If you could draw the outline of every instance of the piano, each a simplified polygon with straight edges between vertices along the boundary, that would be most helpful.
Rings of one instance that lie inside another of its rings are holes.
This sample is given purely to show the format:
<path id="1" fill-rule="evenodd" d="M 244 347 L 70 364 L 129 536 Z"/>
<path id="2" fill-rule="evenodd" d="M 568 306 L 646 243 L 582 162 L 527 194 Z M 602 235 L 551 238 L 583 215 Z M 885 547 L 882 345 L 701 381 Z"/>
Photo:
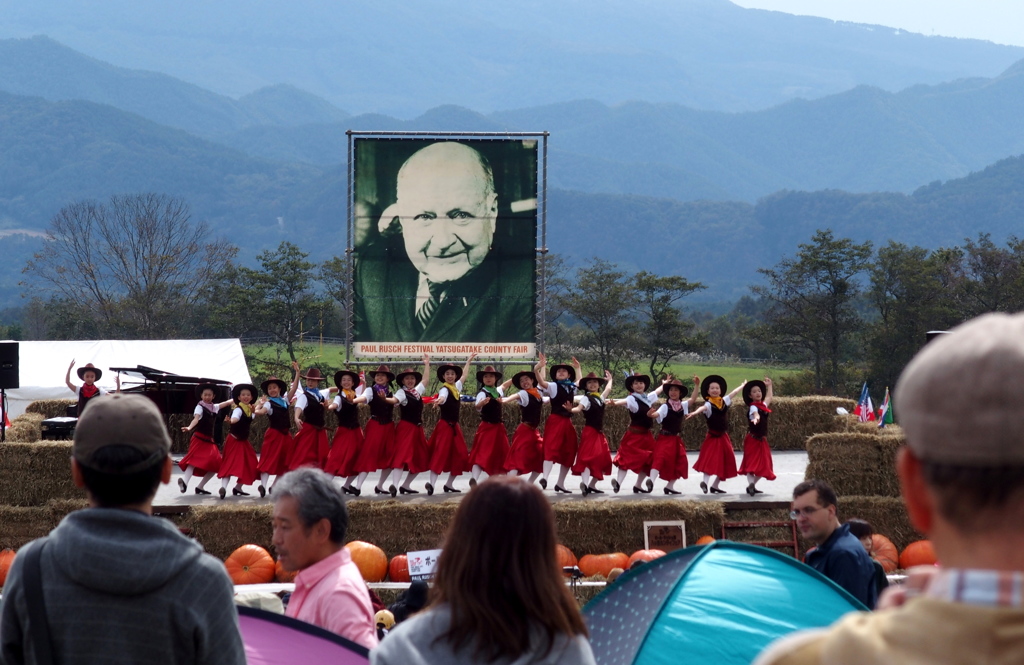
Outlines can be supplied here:
<path id="1" fill-rule="evenodd" d="M 191 414 L 199 399 L 195 389 L 201 384 L 210 383 L 216 386 L 214 402 L 227 401 L 230 397 L 231 381 L 180 375 L 145 366 L 139 365 L 135 367 L 111 367 L 110 370 L 122 376 L 122 392 L 142 394 L 152 400 L 165 416 L 176 414 Z"/>

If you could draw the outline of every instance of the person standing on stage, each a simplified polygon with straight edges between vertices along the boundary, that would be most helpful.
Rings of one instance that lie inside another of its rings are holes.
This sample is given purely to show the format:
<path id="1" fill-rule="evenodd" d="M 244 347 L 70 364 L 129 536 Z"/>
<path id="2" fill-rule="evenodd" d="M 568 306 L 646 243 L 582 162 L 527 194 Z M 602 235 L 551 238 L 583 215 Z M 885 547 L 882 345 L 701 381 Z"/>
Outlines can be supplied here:
<path id="1" fill-rule="evenodd" d="M 703 474 L 703 479 L 700 485 L 702 491 L 720 494 L 727 493 L 719 488 L 720 482 L 737 476 L 736 462 L 731 439 L 729 435 L 728 410 L 734 396 L 742 390 L 746 382 L 723 397 L 727 387 L 725 379 L 718 375 L 710 375 L 701 382 L 701 395 L 706 401 L 697 409 L 688 415 L 687 419 L 703 414 L 707 418 L 708 430 L 707 435 L 701 445 L 699 456 L 693 468 Z"/>
<path id="2" fill-rule="evenodd" d="M 637 474 L 637 480 L 633 488 L 633 493 L 650 493 L 653 488 L 653 482 L 648 477 L 645 490 L 642 486 L 652 467 L 654 444 L 652 432 L 653 422 L 648 414 L 662 390 L 661 386 L 651 393 L 646 393 L 652 383 L 649 376 L 635 374 L 625 379 L 625 387 L 630 393 L 625 399 L 611 400 L 613 404 L 625 406 L 630 414 L 630 425 L 620 441 L 617 453 L 613 461 L 618 468 L 617 477 L 612 479 L 613 490 L 617 494 L 628 470 Z"/>
<path id="3" fill-rule="evenodd" d="M 418 474 L 428 470 L 430 452 L 424 432 L 422 416 L 424 407 L 423 398 L 427 389 L 423 381 L 423 376 L 429 376 L 430 366 L 429 355 L 423 354 L 423 373 L 409 369 L 397 375 L 397 381 L 400 386 L 395 395 L 399 403 L 400 419 L 396 427 L 394 453 L 391 463 L 392 471 L 390 491 L 393 497 L 399 492 L 403 494 L 417 494 L 418 491 L 411 489 L 411 484 Z M 403 468 L 407 471 L 405 481 L 399 486 Z"/>
<path id="4" fill-rule="evenodd" d="M 363 433 L 359 423 L 358 404 L 365 402 L 365 398 L 360 394 L 360 381 L 358 373 L 348 370 L 339 370 L 333 377 L 339 392 L 331 401 L 327 408 L 336 412 L 338 426 L 333 437 L 325 468 L 328 474 L 346 479 L 342 489 L 347 493 L 351 493 L 351 484 L 356 476 L 354 469 L 355 460 L 364 442 Z"/>
<path id="5" fill-rule="evenodd" d="M 766 436 L 770 411 L 769 406 L 773 397 L 773 387 L 771 378 L 765 377 L 764 381 L 750 381 L 743 388 L 743 398 L 748 407 L 748 432 L 744 440 L 743 460 L 737 473 L 745 474 L 748 482 L 747 492 L 751 497 L 764 492 L 756 489 L 756 483 L 762 478 L 771 481 L 777 479 L 774 473 L 771 452 Z"/>
<path id="6" fill-rule="evenodd" d="M 585 423 L 576 460 L 572 468 L 572 473 L 583 476 L 580 487 L 584 496 L 594 493 L 604 493 L 595 487 L 598 481 L 611 474 L 612 468 L 612 461 L 609 444 L 603 432 L 603 424 L 605 405 L 613 386 L 612 374 L 605 370 L 605 388 L 601 393 L 601 379 L 592 372 L 580 379 L 579 386 L 584 395 L 580 397 L 577 405 L 572 409 L 572 413 L 583 413 Z"/>
<path id="7" fill-rule="evenodd" d="M 237 480 L 232 490 L 233 496 L 250 496 L 241 488 L 254 482 L 257 477 L 257 457 L 249 438 L 254 411 L 253 401 L 256 394 L 256 387 L 251 384 L 237 384 L 232 389 L 232 411 L 230 418 L 229 432 L 224 444 L 223 460 L 218 473 L 222 485 L 219 491 L 220 498 L 225 499 L 226 489 L 232 476 Z"/>
<path id="8" fill-rule="evenodd" d="M 573 493 L 564 487 L 565 480 L 575 460 L 579 446 L 576 430 L 571 420 L 571 414 L 577 389 L 575 379 L 582 374 L 579 362 L 572 357 L 572 365 L 561 364 L 552 366 L 551 371 L 552 381 L 545 381 L 546 358 L 542 352 L 539 356 L 541 362 L 538 377 L 538 386 L 550 396 L 551 411 L 546 421 L 543 440 L 544 444 L 544 457 L 543 474 L 540 481 L 541 488 L 547 489 L 547 478 L 555 462 L 561 465 L 557 482 L 554 488 L 556 492 Z"/>
<path id="9" fill-rule="evenodd" d="M 329 452 L 329 446 L 325 429 L 325 416 L 327 396 L 320 391 L 319 387 L 323 377 L 319 369 L 313 366 L 302 377 L 305 381 L 305 385 L 301 391 L 297 391 L 293 414 L 298 431 L 294 439 L 294 446 L 289 461 L 289 469 L 293 470 L 305 466 L 310 466 L 323 469 Z M 298 372 L 298 362 L 292 362 L 293 369 Z"/>
<path id="10" fill-rule="evenodd" d="M 80 418 L 87 403 L 93 398 L 107 394 L 106 390 L 95 385 L 95 382 L 101 378 L 103 372 L 90 362 L 77 370 L 78 377 L 84 381 L 82 386 L 75 386 L 71 381 L 70 377 L 71 371 L 75 364 L 75 360 L 73 358 L 66 373 L 65 382 L 70 390 L 77 395 L 78 401 L 76 415 Z M 116 392 L 120 392 L 120 375 L 115 375 Z"/>
<path id="11" fill-rule="evenodd" d="M 468 455 L 466 443 L 459 422 L 461 407 L 460 399 L 463 386 L 461 377 L 468 372 L 476 353 L 471 353 L 463 368 L 448 363 L 438 368 L 437 375 L 443 384 L 438 393 L 437 400 L 440 411 L 440 417 L 429 440 L 430 458 L 428 466 L 430 471 L 430 481 L 426 485 L 428 494 L 432 494 L 437 478 L 441 473 L 448 472 L 449 476 L 443 488 L 445 492 L 459 493 L 453 486 L 454 480 L 468 468 Z"/>
<path id="12" fill-rule="evenodd" d="M 533 483 L 543 470 L 543 441 L 538 430 L 540 424 L 542 404 L 549 399 L 536 388 L 536 371 L 522 371 L 512 377 L 512 383 L 520 390 L 514 395 L 502 399 L 503 403 L 515 401 L 519 404 L 521 412 L 521 421 L 514 433 L 509 452 L 504 467 L 509 477 L 529 473 L 529 482 Z M 540 368 L 539 362 L 536 369 Z"/>
<path id="13" fill-rule="evenodd" d="M 260 477 L 259 493 L 261 497 L 265 496 L 270 477 L 275 476 L 275 485 L 279 477 L 288 471 L 288 462 L 293 446 L 293 442 L 290 430 L 289 403 L 298 384 L 299 375 L 297 369 L 294 376 L 292 390 L 282 379 L 272 376 L 261 384 L 262 397 L 255 410 L 256 415 L 267 415 L 269 422 L 269 428 L 265 431 L 257 466 Z"/>
<path id="14" fill-rule="evenodd" d="M 184 473 L 178 481 L 180 492 L 184 493 L 191 478 L 197 471 L 203 478 L 195 489 L 196 495 L 210 495 L 203 487 L 218 473 L 222 461 L 221 454 L 213 439 L 215 425 L 219 409 L 232 405 L 232 400 L 218 404 L 214 402 L 216 385 L 212 383 L 201 383 L 197 388 L 200 401 L 195 408 L 192 420 L 189 425 L 181 428 L 183 432 L 192 432 L 189 448 L 185 456 L 179 461 L 179 467 Z"/>
<path id="15" fill-rule="evenodd" d="M 381 476 L 374 493 L 381 494 L 389 493 L 383 489 L 383 483 L 392 468 L 392 458 L 394 454 L 395 425 L 393 419 L 393 409 L 398 400 L 391 391 L 391 385 L 396 378 L 386 365 L 381 365 L 375 370 L 367 373 L 371 384 L 366 387 L 363 394 L 370 408 L 370 419 L 367 423 L 363 445 L 357 456 L 353 470 L 357 475 L 354 488 L 350 478 L 346 483 L 348 493 L 358 496 L 368 474 L 380 470 Z"/>
<path id="16" fill-rule="evenodd" d="M 686 479 L 688 475 L 688 461 L 684 442 L 681 437 L 682 424 L 693 405 L 699 384 L 695 375 L 694 380 L 694 391 L 688 400 L 683 401 L 689 392 L 682 382 L 669 376 L 662 386 L 666 399 L 665 403 L 651 408 L 647 415 L 663 426 L 655 440 L 650 477 L 654 483 L 660 478 L 668 481 L 663 493 L 671 495 L 680 493 L 675 487 L 675 482 L 680 478 Z"/>
<path id="17" fill-rule="evenodd" d="M 504 474 L 504 462 L 508 456 L 510 446 L 502 415 L 504 392 L 511 384 L 511 380 L 498 385 L 504 375 L 488 364 L 482 371 L 477 372 L 477 379 L 480 389 L 476 397 L 475 406 L 481 417 L 481 421 L 476 431 L 470 453 L 471 477 L 470 486 L 475 487 L 482 472 L 486 472 L 490 476 Z"/>

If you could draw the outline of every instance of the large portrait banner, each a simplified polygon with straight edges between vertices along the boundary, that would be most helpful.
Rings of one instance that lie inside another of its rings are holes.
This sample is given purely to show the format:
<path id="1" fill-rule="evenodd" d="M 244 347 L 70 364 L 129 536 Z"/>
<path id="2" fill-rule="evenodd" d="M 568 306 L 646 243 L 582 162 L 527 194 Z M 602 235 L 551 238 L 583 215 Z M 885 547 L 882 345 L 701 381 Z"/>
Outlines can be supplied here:
<path id="1" fill-rule="evenodd" d="M 538 218 L 538 140 L 461 138 L 386 138 L 375 136 L 355 136 L 352 140 L 352 177 L 353 352 L 356 356 L 463 356 L 475 352 L 484 356 L 531 357 L 535 355 L 536 257 Z"/>

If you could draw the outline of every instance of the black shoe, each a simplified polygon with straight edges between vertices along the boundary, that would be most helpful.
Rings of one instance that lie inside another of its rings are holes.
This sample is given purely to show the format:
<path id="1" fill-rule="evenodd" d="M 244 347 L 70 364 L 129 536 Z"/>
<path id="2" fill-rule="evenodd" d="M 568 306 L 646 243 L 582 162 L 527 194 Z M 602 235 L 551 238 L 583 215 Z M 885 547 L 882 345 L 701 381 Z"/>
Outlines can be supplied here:
<path id="1" fill-rule="evenodd" d="M 375 485 L 374 490 L 376 494 L 388 494 L 389 492 L 384 490 L 377 486 L 376 487 Z"/>
<path id="2" fill-rule="evenodd" d="M 235 496 L 250 496 L 250 494 L 242 490 L 238 487 L 237 486 L 232 489 L 232 494 Z"/>
<path id="3" fill-rule="evenodd" d="M 645 481 L 646 488 L 648 493 L 652 491 L 654 486 L 654 482 L 649 478 Z"/>
<path id="4" fill-rule="evenodd" d="M 458 490 L 447 485 L 446 484 L 443 488 L 443 489 L 445 493 L 461 493 L 461 490 Z"/>
<path id="5" fill-rule="evenodd" d="M 681 494 L 681 492 L 676 490 L 665 487 L 663 491 L 667 495 L 677 495 Z"/>
<path id="6" fill-rule="evenodd" d="M 580 486 L 581 491 L 583 495 L 583 496 L 587 496 L 590 492 L 590 488 L 585 483 L 581 481 Z"/>
<path id="7" fill-rule="evenodd" d="M 764 494 L 764 492 L 755 488 L 754 489 L 754 493 L 757 494 Z"/>
<path id="8" fill-rule="evenodd" d="M 572 491 L 566 489 L 556 484 L 554 487 L 554 491 L 557 493 L 561 492 L 562 493 L 572 494 Z"/>
<path id="9" fill-rule="evenodd" d="M 476 487 L 478 483 L 478 482 L 475 478 L 471 478 L 469 481 L 469 485 L 471 489 Z"/>
<path id="10" fill-rule="evenodd" d="M 611 483 L 613 490 L 614 493 L 618 493 L 620 490 L 620 484 L 618 480 L 617 479 L 613 479 L 612 478 Z"/>
<path id="11" fill-rule="evenodd" d="M 539 481 L 539 485 L 540 485 L 542 489 L 547 489 L 548 483 L 546 479 L 542 477 Z"/>
<path id="12" fill-rule="evenodd" d="M 709 490 L 708 489 L 707 483 L 702 481 L 700 484 L 700 487 L 703 493 L 707 494 Z"/>
<path id="13" fill-rule="evenodd" d="M 396 497 L 398 492 L 396 486 L 392 484 L 389 489 L 389 491 L 392 497 Z"/>
<path id="14" fill-rule="evenodd" d="M 588 492 L 590 493 L 601 494 L 606 493 L 602 490 L 600 490 L 595 487 L 588 487 Z"/>
<path id="15" fill-rule="evenodd" d="M 709 489 L 711 493 L 722 494 L 726 494 L 727 492 L 718 488 L 713 487 Z"/>
<path id="16" fill-rule="evenodd" d="M 649 493 L 649 491 L 635 485 L 632 489 L 634 494 Z"/>
<path id="17" fill-rule="evenodd" d="M 349 494 L 354 494 L 354 488 L 348 485 L 343 485 L 341 488 L 344 493 Z"/>
<path id="18" fill-rule="evenodd" d="M 209 495 L 212 493 L 211 492 L 197 487 L 194 491 L 196 495 Z"/>
<path id="19" fill-rule="evenodd" d="M 221 487 L 218 492 L 220 499 L 224 499 L 226 495 L 226 489 L 223 487 Z"/>
<path id="20" fill-rule="evenodd" d="M 266 495 L 266 488 L 262 485 L 261 484 L 258 488 L 258 492 L 259 492 L 261 498 L 265 497 Z"/>
<path id="21" fill-rule="evenodd" d="M 361 494 L 361 489 L 357 488 L 350 488 L 350 493 L 354 496 L 360 496 Z"/>
<path id="22" fill-rule="evenodd" d="M 746 491 L 747 494 L 753 497 L 756 493 L 756 491 L 753 485 L 752 484 L 747 486 Z"/>
<path id="23" fill-rule="evenodd" d="M 179 478 L 178 481 L 178 485 L 181 493 L 185 493 L 187 489 L 187 485 L 183 479 Z"/>
<path id="24" fill-rule="evenodd" d="M 399 487 L 399 492 L 404 495 L 407 494 L 419 494 L 419 492 L 405 487 Z"/>
<path id="25" fill-rule="evenodd" d="M 429 496 L 433 495 L 434 491 L 434 487 L 432 483 L 428 482 L 425 485 L 427 492 L 428 496 Z"/>

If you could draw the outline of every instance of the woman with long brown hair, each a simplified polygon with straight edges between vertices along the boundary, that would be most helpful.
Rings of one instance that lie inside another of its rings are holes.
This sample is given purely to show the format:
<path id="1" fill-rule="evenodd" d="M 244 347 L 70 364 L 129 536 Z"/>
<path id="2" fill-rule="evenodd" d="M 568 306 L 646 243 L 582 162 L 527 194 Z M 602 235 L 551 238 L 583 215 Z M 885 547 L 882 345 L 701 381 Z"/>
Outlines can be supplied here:
<path id="1" fill-rule="evenodd" d="M 518 478 L 494 476 L 479 484 L 461 502 L 450 527 L 438 565 L 429 608 L 398 625 L 369 656 L 375 665 L 406 665 L 412 663 L 578 664 L 587 665 L 595 662 L 580 612 L 566 585 L 556 557 L 556 532 L 553 511 L 540 489 Z"/>

